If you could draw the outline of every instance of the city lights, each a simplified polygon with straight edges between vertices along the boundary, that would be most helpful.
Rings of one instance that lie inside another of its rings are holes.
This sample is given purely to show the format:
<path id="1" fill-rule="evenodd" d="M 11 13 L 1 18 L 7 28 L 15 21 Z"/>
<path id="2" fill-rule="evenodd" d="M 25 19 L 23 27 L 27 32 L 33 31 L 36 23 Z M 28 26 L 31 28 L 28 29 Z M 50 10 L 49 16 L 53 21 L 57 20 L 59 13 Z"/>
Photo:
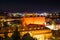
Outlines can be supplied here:
<path id="1" fill-rule="evenodd" d="M 3 31 L 3 32 L 8 32 L 8 36 L 11 37 L 13 35 L 13 32 L 18 31 L 19 33 L 21 33 L 21 39 L 26 33 L 29 33 L 31 37 L 35 38 L 35 40 L 37 39 L 37 40 L 49 40 L 49 39 L 52 39 L 53 36 L 53 34 L 52 34 L 52 30 L 54 30 L 54 31 L 56 30 L 56 31 L 60 29 L 60 25 L 59 24 L 56 24 L 56 20 L 59 21 L 60 19 L 58 18 L 57 19 L 53 19 L 54 18 L 57 17 L 57 15 L 55 16 L 55 14 L 52 16 L 52 14 L 46 13 L 43 12 L 43 13 L 27 13 L 25 14 L 23 13 L 22 15 L 21 13 L 13 13 L 13 14 L 10 14 L 10 16 L 9 15 L 7 19 L 5 18 L 5 15 L 4 18 L 3 18 L 0 20 L 1 21 L 1 30 L 3 30 L 1 32 Z M 4 38 L 4 36 L 5 34 L 1 34 L 2 37 Z M 8 26 L 6 28 L 4 26 Z M 12 16 L 13 15 L 13 16 Z M 19 16 L 19 17 L 18 16 Z M 52 16 L 52 17 L 51 16 Z M 58 16 L 59 17 L 59 16 Z M 15 18 L 14 18 L 15 17 Z M 37 36 L 38 36 L 38 37 Z"/>

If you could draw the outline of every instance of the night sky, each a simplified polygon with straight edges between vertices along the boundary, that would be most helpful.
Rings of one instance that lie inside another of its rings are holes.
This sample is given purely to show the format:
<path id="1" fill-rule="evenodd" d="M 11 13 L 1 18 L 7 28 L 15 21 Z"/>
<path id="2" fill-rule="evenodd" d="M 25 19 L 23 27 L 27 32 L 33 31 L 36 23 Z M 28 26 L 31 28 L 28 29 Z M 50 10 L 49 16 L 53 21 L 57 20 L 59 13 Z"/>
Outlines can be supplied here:
<path id="1" fill-rule="evenodd" d="M 59 13 L 60 9 L 60 1 L 54 0 L 33 0 L 35 1 L 31 0 L 33 1 L 29 0 L 0 0 L 0 10 L 8 12 L 53 12 L 58 11 Z"/>

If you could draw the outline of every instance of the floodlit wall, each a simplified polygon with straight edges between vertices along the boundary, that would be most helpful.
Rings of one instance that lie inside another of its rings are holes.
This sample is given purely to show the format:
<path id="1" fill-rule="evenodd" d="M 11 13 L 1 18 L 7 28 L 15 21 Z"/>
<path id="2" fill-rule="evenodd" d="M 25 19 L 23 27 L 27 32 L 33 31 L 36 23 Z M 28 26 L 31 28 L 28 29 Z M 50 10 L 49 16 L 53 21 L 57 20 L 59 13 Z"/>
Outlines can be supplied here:
<path id="1" fill-rule="evenodd" d="M 22 19 L 22 24 L 24 25 L 35 24 L 41 25 L 45 25 L 45 17 L 26 17 L 28 18 L 24 17 Z"/>

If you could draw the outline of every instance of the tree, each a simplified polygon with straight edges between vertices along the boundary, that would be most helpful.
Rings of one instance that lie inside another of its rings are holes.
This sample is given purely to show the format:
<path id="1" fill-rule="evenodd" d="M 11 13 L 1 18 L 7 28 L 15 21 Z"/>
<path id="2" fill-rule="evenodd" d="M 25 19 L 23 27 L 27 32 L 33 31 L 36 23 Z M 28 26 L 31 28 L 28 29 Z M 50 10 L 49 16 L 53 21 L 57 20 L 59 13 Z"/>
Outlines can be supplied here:
<path id="1" fill-rule="evenodd" d="M 12 40 L 21 40 L 20 33 L 18 31 L 18 27 L 16 27 L 15 31 L 14 31 L 12 36 Z"/>
<path id="2" fill-rule="evenodd" d="M 3 40 L 3 37 L 0 36 L 0 40 Z"/>
<path id="3" fill-rule="evenodd" d="M 55 21 L 52 21 L 52 25 L 53 29 L 56 29 L 56 25 Z"/>
<path id="4" fill-rule="evenodd" d="M 22 37 L 22 40 L 35 40 L 29 35 L 31 34 L 27 33 L 23 35 L 25 36 Z"/>

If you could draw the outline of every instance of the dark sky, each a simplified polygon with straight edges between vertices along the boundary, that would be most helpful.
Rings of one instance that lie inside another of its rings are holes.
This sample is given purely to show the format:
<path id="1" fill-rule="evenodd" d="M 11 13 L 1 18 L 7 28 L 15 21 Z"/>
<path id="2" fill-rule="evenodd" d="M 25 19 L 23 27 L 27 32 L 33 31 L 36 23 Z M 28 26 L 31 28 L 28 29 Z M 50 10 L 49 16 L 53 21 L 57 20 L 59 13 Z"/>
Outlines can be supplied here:
<path id="1" fill-rule="evenodd" d="M 33 1 L 29 0 L 0 0 L 0 10 L 2 10 L 8 12 L 49 12 L 60 11 L 60 1 L 56 0 L 33 0 L 35 1 L 31 0 Z"/>

